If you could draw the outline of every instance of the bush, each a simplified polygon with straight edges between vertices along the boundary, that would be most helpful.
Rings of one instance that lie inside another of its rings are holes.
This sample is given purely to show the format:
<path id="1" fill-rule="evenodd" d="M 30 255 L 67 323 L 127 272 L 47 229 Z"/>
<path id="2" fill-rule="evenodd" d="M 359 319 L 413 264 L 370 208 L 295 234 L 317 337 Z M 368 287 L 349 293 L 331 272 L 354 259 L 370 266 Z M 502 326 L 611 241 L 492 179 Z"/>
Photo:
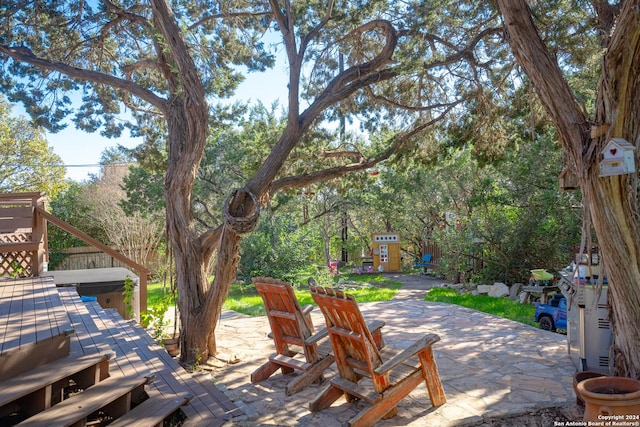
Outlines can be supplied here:
<path id="1" fill-rule="evenodd" d="M 291 218 L 287 216 L 277 216 L 279 217 L 263 218 L 255 231 L 244 240 L 241 245 L 241 259 L 239 265 L 238 278 L 250 283 L 252 277 L 263 276 L 272 277 L 294 283 L 308 268 L 310 264 L 312 243 L 310 237 L 297 227 Z"/>

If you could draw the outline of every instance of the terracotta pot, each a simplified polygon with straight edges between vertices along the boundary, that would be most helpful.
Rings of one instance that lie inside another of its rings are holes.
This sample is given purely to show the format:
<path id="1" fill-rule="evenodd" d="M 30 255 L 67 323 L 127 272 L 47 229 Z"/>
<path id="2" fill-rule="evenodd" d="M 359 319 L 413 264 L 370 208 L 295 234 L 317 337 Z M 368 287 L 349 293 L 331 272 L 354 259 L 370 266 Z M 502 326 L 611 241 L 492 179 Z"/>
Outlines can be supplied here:
<path id="1" fill-rule="evenodd" d="M 640 414 L 640 381 L 630 378 L 604 376 L 600 377 L 588 379 L 578 383 L 578 391 L 585 403 L 584 422 L 590 421 L 595 422 L 607 421 L 604 417 L 618 415 L 636 415 Z"/>
<path id="2" fill-rule="evenodd" d="M 163 342 L 165 349 L 168 353 L 169 355 L 173 357 L 177 356 L 180 352 L 180 348 L 179 337 L 173 337 L 171 338 L 163 338 Z"/>
<path id="3" fill-rule="evenodd" d="M 584 401 L 581 397 L 577 387 L 579 383 L 583 381 L 591 378 L 595 378 L 605 376 L 605 374 L 593 371 L 579 371 L 574 374 L 573 379 L 573 384 L 574 392 L 576 396 L 576 404 L 581 405 L 579 406 L 584 406 Z"/>

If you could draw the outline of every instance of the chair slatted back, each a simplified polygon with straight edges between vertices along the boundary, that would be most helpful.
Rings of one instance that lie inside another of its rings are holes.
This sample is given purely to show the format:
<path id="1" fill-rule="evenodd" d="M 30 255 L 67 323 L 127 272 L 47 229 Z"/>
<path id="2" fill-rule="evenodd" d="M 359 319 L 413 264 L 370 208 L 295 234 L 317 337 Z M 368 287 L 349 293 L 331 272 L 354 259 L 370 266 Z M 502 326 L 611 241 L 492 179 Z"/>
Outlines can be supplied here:
<path id="1" fill-rule="evenodd" d="M 383 362 L 373 337 L 367 326 L 354 297 L 329 288 L 311 287 L 311 295 L 320 308 L 324 316 L 339 370 L 342 377 L 355 382 L 363 376 L 372 377 L 374 369 L 383 363 Z"/>
<path id="2" fill-rule="evenodd" d="M 330 407 L 332 403 L 344 395 L 348 402 L 358 399 L 368 402 L 371 406 L 364 408 L 348 422 L 350 426 L 359 427 L 372 426 L 380 419 L 394 417 L 398 412 L 397 404 L 421 383 L 425 381 L 432 405 L 436 407 L 445 403 L 446 399 L 433 354 L 432 345 L 440 339 L 436 334 L 427 334 L 404 350 L 383 347 L 383 339 L 378 339 L 379 327 L 372 326 L 373 335 L 365 322 L 354 297 L 332 289 L 311 286 L 310 290 L 313 298 L 320 308 L 324 316 L 340 375 L 330 380 L 330 384 L 309 404 L 310 411 L 315 412 Z M 394 383 L 390 382 L 390 373 L 394 370 Z M 383 365 L 382 356 L 388 358 Z"/>
<path id="3" fill-rule="evenodd" d="M 307 324 L 302 312 L 302 310 L 291 285 L 286 282 L 271 278 L 257 277 L 252 280 L 258 292 L 263 299 L 278 353 L 284 354 L 286 344 L 292 344 L 300 346 L 304 346 L 304 339 L 309 338 L 313 333 L 313 325 Z"/>

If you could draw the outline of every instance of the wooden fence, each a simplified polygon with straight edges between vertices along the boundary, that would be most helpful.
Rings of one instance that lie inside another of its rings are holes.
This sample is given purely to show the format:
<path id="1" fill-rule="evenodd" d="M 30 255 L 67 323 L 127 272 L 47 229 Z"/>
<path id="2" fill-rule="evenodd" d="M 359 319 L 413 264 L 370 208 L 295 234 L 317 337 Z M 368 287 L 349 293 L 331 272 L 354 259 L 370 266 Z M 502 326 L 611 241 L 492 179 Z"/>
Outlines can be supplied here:
<path id="1" fill-rule="evenodd" d="M 423 241 L 422 253 L 425 254 L 431 254 L 432 256 L 432 261 L 430 262 L 437 264 L 437 262 L 441 257 L 441 251 L 439 247 L 434 243 L 429 241 L 425 241 L 424 243 Z"/>
<path id="2" fill-rule="evenodd" d="M 58 255 L 62 255 L 62 261 L 56 266 L 55 270 L 75 270 L 101 268 L 122 267 L 127 267 L 127 265 L 119 260 L 114 258 L 98 249 L 90 246 L 83 246 L 81 247 L 76 247 L 54 252 Z M 145 265 L 152 273 L 158 272 L 163 265 L 164 261 L 157 251 L 152 251 L 150 257 L 146 260 Z M 50 249 L 50 255 L 53 255 L 54 251 Z M 117 250 L 112 247 L 115 252 Z"/>

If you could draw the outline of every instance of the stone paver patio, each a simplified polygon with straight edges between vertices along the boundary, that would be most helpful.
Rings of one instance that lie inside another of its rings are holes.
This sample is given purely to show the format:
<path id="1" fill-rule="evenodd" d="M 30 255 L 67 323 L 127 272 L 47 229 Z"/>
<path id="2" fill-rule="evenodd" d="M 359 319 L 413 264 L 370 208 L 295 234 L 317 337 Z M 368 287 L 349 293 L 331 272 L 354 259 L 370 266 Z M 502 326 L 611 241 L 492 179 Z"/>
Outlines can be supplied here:
<path id="1" fill-rule="evenodd" d="M 414 288 L 412 298 L 403 298 L 401 293 L 393 301 L 359 304 L 365 319 L 378 319 L 387 322 L 383 330 L 386 343 L 402 349 L 426 332 L 438 333 L 442 340 L 433 346 L 448 402 L 439 408 L 431 408 L 426 387 L 421 385 L 399 405 L 398 417 L 379 422 L 378 426 L 464 426 L 477 425 L 495 417 L 516 416 L 547 408 L 575 406 L 572 377 L 576 370 L 567 353 L 567 341 L 565 336 L 454 305 L 426 302 L 416 299 Z M 231 358 L 239 358 L 239 363 L 230 365 L 222 364 L 213 371 L 217 384 L 225 389 L 245 413 L 247 417 L 236 418 L 231 424 L 241 426 L 295 426 L 299 425 L 325 427 L 344 424 L 358 412 L 360 403 L 350 404 L 341 398 L 331 408 L 318 413 L 308 412 L 308 404 L 324 385 L 312 385 L 302 392 L 289 397 L 284 394 L 284 386 L 291 379 L 278 373 L 258 384 L 250 384 L 249 375 L 274 350 L 273 341 L 266 336 L 270 332 L 267 317 L 248 317 L 232 312 L 224 312 L 216 333 L 218 345 Z M 314 309 L 312 316 L 316 327 L 323 325 L 324 320 L 319 310 Z M 327 376 L 333 375 L 330 369 Z"/>

